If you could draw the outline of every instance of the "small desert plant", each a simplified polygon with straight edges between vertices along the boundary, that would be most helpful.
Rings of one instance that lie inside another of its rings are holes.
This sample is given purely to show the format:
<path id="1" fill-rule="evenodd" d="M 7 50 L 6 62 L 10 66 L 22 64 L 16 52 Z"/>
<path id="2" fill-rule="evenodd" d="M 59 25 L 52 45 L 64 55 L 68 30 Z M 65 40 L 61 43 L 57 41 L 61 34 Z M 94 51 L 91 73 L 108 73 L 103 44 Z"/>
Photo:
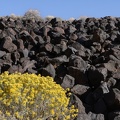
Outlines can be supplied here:
<path id="1" fill-rule="evenodd" d="M 9 17 L 15 20 L 21 19 L 22 17 L 23 16 L 15 15 L 13 12 Z"/>
<path id="2" fill-rule="evenodd" d="M 49 21 L 55 18 L 54 16 L 47 16 L 46 18 L 45 16 L 45 21 Z"/>
<path id="3" fill-rule="evenodd" d="M 85 20 L 89 17 L 87 16 L 80 16 L 78 20 L 86 21 Z"/>
<path id="4" fill-rule="evenodd" d="M 3 117 L 4 119 L 9 120 L 45 120 L 49 118 L 49 120 L 70 120 L 74 119 L 77 115 L 78 110 L 74 108 L 74 105 L 68 108 L 69 100 L 71 98 L 67 97 L 66 96 L 66 90 L 65 90 L 59 85 L 55 83 L 51 77 L 47 76 L 48 77 L 43 77 L 39 75 L 24 73 L 26 74 L 17 73 L 9 74 L 8 72 L 4 72 L 4 73 L 0 75 L 0 117 Z"/>
<path id="5" fill-rule="evenodd" d="M 36 21 L 38 21 L 42 20 L 43 22 L 42 16 L 41 18 L 40 14 L 38 10 L 33 10 L 31 9 L 29 10 L 24 14 L 23 19 L 32 19 Z"/>

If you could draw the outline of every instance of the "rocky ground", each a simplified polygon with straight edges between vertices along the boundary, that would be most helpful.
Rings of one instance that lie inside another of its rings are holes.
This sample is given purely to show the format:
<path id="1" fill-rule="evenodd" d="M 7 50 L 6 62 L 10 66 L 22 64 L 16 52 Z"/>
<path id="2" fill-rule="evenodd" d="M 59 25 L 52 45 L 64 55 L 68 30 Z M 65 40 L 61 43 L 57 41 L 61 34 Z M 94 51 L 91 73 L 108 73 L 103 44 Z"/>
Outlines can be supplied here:
<path id="1" fill-rule="evenodd" d="M 71 92 L 72 92 L 70 104 L 74 104 L 78 106 L 79 110 L 79 114 L 76 120 L 120 120 L 120 18 L 107 17 L 96 19 L 98 18 L 91 18 L 69 21 L 71 20 L 63 20 L 59 18 L 48 19 L 47 21 L 31 19 L 16 18 L 5 16 L 7 17 L 0 17 L 0 73 L 3 73 L 4 71 L 8 71 L 12 73 L 16 71 L 23 73 L 27 72 L 30 73 L 40 74 L 44 76 L 50 76 L 54 78 L 54 80 L 64 88 L 70 88 Z"/>

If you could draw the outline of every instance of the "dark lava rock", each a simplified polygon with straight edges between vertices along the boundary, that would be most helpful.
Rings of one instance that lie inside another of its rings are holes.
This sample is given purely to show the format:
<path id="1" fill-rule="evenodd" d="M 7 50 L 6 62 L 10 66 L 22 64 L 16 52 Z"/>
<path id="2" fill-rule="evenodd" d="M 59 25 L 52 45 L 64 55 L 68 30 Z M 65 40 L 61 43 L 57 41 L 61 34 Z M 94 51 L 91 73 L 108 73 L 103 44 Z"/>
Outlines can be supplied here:
<path id="1" fill-rule="evenodd" d="M 4 22 L 0 21 L 0 29 L 4 30 L 7 26 L 6 26 Z"/>
<path id="2" fill-rule="evenodd" d="M 45 68 L 42 69 L 42 75 L 45 76 L 50 76 L 54 78 L 55 76 L 55 70 L 53 65 L 52 64 L 48 64 Z"/>
<path id="3" fill-rule="evenodd" d="M 94 105 L 95 114 L 96 113 L 98 114 L 103 113 L 103 114 L 107 111 L 107 107 L 103 99 L 102 98 L 98 100 Z"/>
<path id="4" fill-rule="evenodd" d="M 53 77 L 55 82 L 61 85 L 64 89 L 69 88 L 72 93 L 70 105 L 74 104 L 79 109 L 79 113 L 76 119 L 79 120 L 119 120 L 120 116 L 119 114 L 120 108 L 120 18 L 108 16 L 101 18 L 84 18 L 77 20 L 63 20 L 60 18 L 56 18 L 50 19 L 45 21 L 25 18 L 23 19 L 18 17 L 14 18 L 8 16 L 4 17 L 0 17 L 0 73 L 3 73 L 5 71 L 9 71 L 9 73 L 19 72 L 24 73 L 26 72 L 31 73 L 40 74 L 44 76 L 49 76 Z"/>
<path id="5" fill-rule="evenodd" d="M 110 120 L 120 120 L 120 111 L 113 111 L 109 113 L 108 118 Z"/>
<path id="6" fill-rule="evenodd" d="M 107 69 L 102 67 L 98 68 L 96 68 L 93 66 L 91 66 L 88 71 L 88 79 L 91 86 L 96 88 L 97 87 L 100 85 L 101 81 L 104 81 L 106 79 L 107 75 Z"/>
<path id="7" fill-rule="evenodd" d="M 109 110 L 116 110 L 116 109 L 120 110 L 120 90 L 116 88 L 113 88 L 109 93 L 104 95 L 104 100 Z"/>
<path id="8" fill-rule="evenodd" d="M 81 71 L 81 69 L 76 67 L 70 66 L 68 69 L 68 71 L 69 75 L 70 75 L 75 78 L 75 84 L 84 84 L 82 85 L 87 84 L 88 81 L 86 76 L 85 73 L 86 72 Z"/>

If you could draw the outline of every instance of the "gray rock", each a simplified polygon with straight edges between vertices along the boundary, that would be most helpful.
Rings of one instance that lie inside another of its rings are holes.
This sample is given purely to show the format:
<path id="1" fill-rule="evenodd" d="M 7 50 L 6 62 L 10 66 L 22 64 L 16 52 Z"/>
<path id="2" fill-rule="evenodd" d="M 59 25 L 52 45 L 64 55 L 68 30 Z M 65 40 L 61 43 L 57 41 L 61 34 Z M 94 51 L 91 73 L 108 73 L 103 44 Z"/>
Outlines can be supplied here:
<path id="1" fill-rule="evenodd" d="M 71 55 L 69 59 L 69 66 L 71 66 L 79 68 L 81 71 L 85 71 L 87 67 L 87 63 L 80 57 L 75 55 Z"/>
<path id="2" fill-rule="evenodd" d="M 28 57 L 28 53 L 29 53 L 28 49 L 25 48 L 23 51 L 23 54 L 25 58 Z"/>
<path id="3" fill-rule="evenodd" d="M 71 76 L 66 74 L 64 78 L 63 77 L 63 81 L 61 85 L 64 89 L 68 88 L 72 88 L 74 86 L 75 82 L 75 81 L 74 77 Z"/>
<path id="4" fill-rule="evenodd" d="M 45 46 L 45 50 L 49 52 L 52 52 L 53 45 L 49 43 L 48 42 Z"/>
<path id="5" fill-rule="evenodd" d="M 92 120 L 105 120 L 105 118 L 103 114 L 97 114 L 90 112 L 89 111 L 88 115 L 91 119 Z"/>
<path id="6" fill-rule="evenodd" d="M 81 85 L 75 85 L 71 90 L 71 92 L 77 95 L 82 95 L 86 93 L 90 88 L 89 86 Z"/>
<path id="7" fill-rule="evenodd" d="M 71 34 L 72 33 L 74 33 L 77 29 L 74 27 L 70 25 L 67 31 Z"/>
<path id="8" fill-rule="evenodd" d="M 111 79 L 110 77 L 107 83 L 108 88 L 114 87 L 116 84 L 116 80 L 115 79 L 111 77 Z"/>
<path id="9" fill-rule="evenodd" d="M 109 90 L 106 82 L 102 82 L 100 86 L 101 89 L 102 87 L 103 94 L 109 93 Z"/>
<path id="10" fill-rule="evenodd" d="M 75 120 L 92 120 L 91 117 L 86 114 L 78 114 L 77 119 Z"/>
<path id="11" fill-rule="evenodd" d="M 3 49 L 7 51 L 7 52 L 11 52 L 10 53 L 15 51 L 16 49 L 17 51 L 17 46 L 13 43 L 11 37 L 9 36 L 7 37 L 5 37 L 3 43 L 2 41 L 2 45 Z"/>
<path id="12" fill-rule="evenodd" d="M 116 65 L 117 64 L 113 61 L 111 60 L 106 63 L 104 63 L 104 67 L 109 71 L 111 72 L 115 72 L 117 70 Z"/>
<path id="13" fill-rule="evenodd" d="M 5 51 L 0 51 L 0 58 L 4 56 L 6 53 Z"/>
<path id="14" fill-rule="evenodd" d="M 59 33 L 61 34 L 65 34 L 64 29 L 63 29 L 59 27 L 55 27 L 54 30 Z"/>

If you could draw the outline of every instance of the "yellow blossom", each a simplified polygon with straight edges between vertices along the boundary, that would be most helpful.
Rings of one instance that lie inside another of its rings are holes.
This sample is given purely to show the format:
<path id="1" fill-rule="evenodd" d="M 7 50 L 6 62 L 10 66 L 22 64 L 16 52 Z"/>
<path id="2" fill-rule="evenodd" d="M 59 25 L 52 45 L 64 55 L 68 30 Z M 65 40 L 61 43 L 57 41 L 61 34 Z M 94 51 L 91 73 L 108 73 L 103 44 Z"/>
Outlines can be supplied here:
<path id="1" fill-rule="evenodd" d="M 73 118 L 76 116 L 77 116 L 78 109 L 77 109 L 73 106 L 72 105 L 70 109 L 68 109 L 68 106 L 70 98 L 66 96 L 66 92 L 70 91 L 70 89 L 65 90 L 58 84 L 56 84 L 52 77 L 46 76 L 48 77 L 46 77 L 39 75 L 25 73 L 25 74 L 18 73 L 16 72 L 12 74 L 7 73 L 9 72 L 4 72 L 4 73 L 0 75 L 0 107 L 1 105 L 0 110 L 2 113 L 6 110 L 5 114 L 8 116 L 10 115 L 15 117 L 20 120 L 26 119 L 30 120 L 32 116 L 32 119 L 36 119 L 36 116 L 39 116 L 38 120 L 42 120 L 43 117 L 50 116 L 52 115 L 54 120 L 56 120 L 60 118 L 58 117 L 63 117 L 64 120 L 71 120 L 70 115 L 71 113 Z M 5 110 L 4 110 L 3 108 L 5 108 Z"/>
<path id="2" fill-rule="evenodd" d="M 10 116 L 10 112 L 8 111 L 7 110 L 5 114 L 8 116 Z"/>
<path id="3" fill-rule="evenodd" d="M 50 112 L 53 116 L 55 114 L 54 109 L 51 109 Z"/>

